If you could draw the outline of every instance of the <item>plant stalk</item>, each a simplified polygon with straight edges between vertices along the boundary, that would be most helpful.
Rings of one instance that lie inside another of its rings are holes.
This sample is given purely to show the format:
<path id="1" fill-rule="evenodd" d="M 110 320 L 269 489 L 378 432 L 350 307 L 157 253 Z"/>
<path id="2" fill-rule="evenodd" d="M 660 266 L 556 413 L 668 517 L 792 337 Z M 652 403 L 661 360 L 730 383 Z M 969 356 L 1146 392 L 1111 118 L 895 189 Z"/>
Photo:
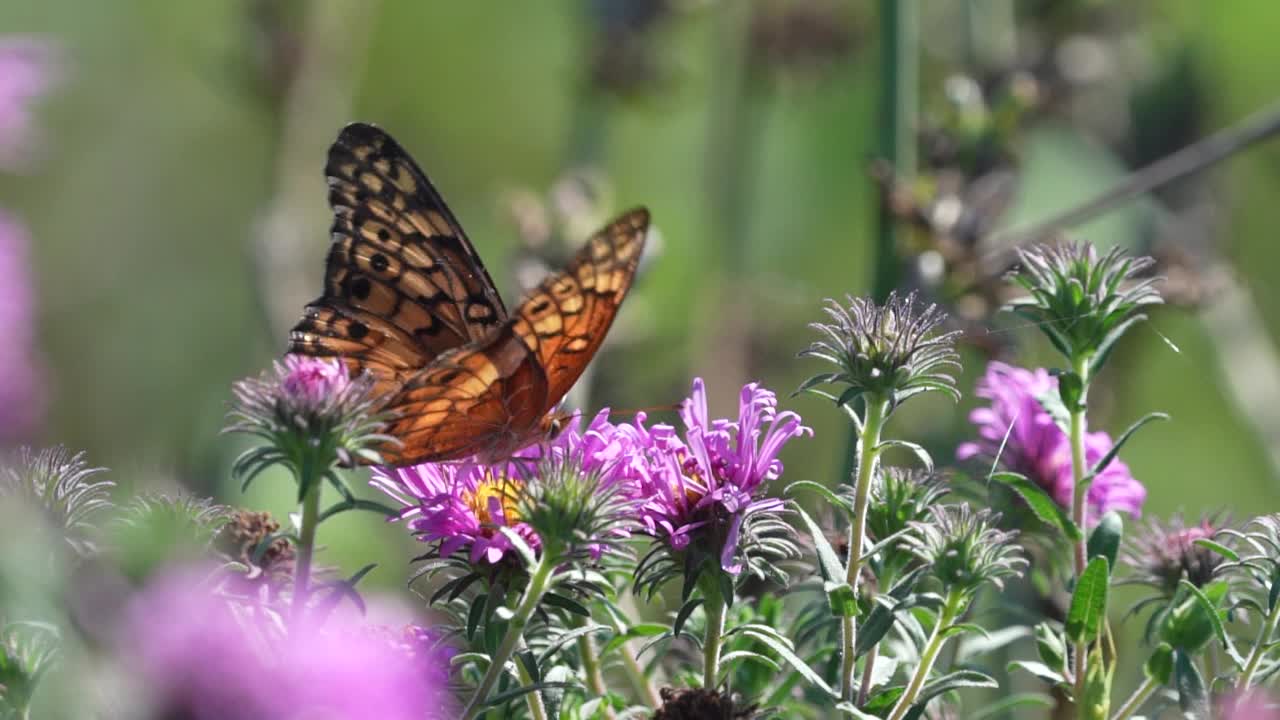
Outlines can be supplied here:
<path id="1" fill-rule="evenodd" d="M 548 716 L 541 692 L 537 690 L 533 690 L 525 694 L 526 701 L 532 720 L 547 720 Z M 523 686 L 527 687 L 533 684 L 533 678 L 529 673 L 523 662 L 516 661 L 516 666 L 519 679 Z M 518 645 L 523 651 L 526 647 L 522 637 Z"/>
<path id="2" fill-rule="evenodd" d="M 881 434 L 888 414 L 889 404 L 888 400 L 868 398 L 861 434 L 858 441 L 854 513 L 850 526 L 849 557 L 846 573 L 846 582 L 857 591 L 863 559 L 862 553 L 865 537 L 865 521 L 870 489 L 878 460 Z M 841 691 L 843 700 L 852 702 L 855 698 L 856 688 L 855 681 L 856 619 L 850 616 L 842 618 L 842 646 Z"/>
<path id="3" fill-rule="evenodd" d="M 657 687 L 637 658 L 632 642 L 628 640 L 618 649 L 624 671 L 638 696 L 651 708 L 656 710 L 662 703 Z M 610 613 L 606 613 L 610 625 L 617 634 L 625 634 L 625 627 Z"/>
<path id="4" fill-rule="evenodd" d="M 504 636 L 471 700 L 463 713 L 462 720 L 473 720 L 481 711 L 484 704 L 516 647 L 522 641 L 524 632 L 531 617 L 548 588 L 553 565 L 549 558 L 550 554 L 545 547 L 543 553 L 531 576 L 528 584 L 511 620 Z"/>
<path id="5" fill-rule="evenodd" d="M 1072 457 L 1073 490 L 1072 518 L 1081 535 L 1073 547 L 1073 563 L 1075 579 L 1079 580 L 1087 564 L 1087 528 L 1088 513 L 1087 498 L 1085 437 L 1087 429 L 1086 418 L 1087 395 L 1090 379 L 1088 375 L 1090 358 L 1086 356 L 1075 360 L 1073 370 L 1080 379 L 1082 388 L 1078 407 L 1069 408 L 1070 418 L 1070 438 Z M 1084 712 L 1081 704 L 1087 673 L 1087 642 L 1080 642 L 1075 645 L 1073 663 L 1076 705 Z"/>
<path id="6" fill-rule="evenodd" d="M 299 618 L 306 606 L 310 580 L 316 533 L 319 521 L 319 509 L 321 490 L 320 478 L 315 477 L 315 465 L 311 454 L 308 452 L 299 474 L 300 487 L 307 488 L 301 502 L 301 517 L 296 552 L 292 613 L 295 618 Z"/>
<path id="7" fill-rule="evenodd" d="M 1236 692 L 1242 692 L 1248 689 L 1257 670 L 1280 620 L 1280 601 L 1270 611 L 1247 661 L 1244 669 L 1236 685 Z"/>
<path id="8" fill-rule="evenodd" d="M 963 612 L 965 603 L 964 595 L 961 591 L 952 589 L 948 594 L 943 608 L 927 642 L 916 669 L 905 691 L 893 708 L 888 720 L 902 720 L 914 702 L 924 685 L 940 652 L 946 641 L 944 634 L 958 616 Z"/>
<path id="9" fill-rule="evenodd" d="M 713 583 L 706 582 L 703 591 L 705 600 L 706 626 L 703 645 L 704 656 L 703 687 L 708 690 L 714 690 L 718 683 L 718 670 L 721 654 L 726 612 L 726 602 L 718 588 L 712 588 Z"/>
<path id="10" fill-rule="evenodd" d="M 1112 720 L 1125 720 L 1134 714 L 1159 687 L 1159 684 L 1153 678 L 1147 677 L 1144 681 L 1117 712 L 1112 718 Z"/>
<path id="11" fill-rule="evenodd" d="M 591 634 L 578 637 L 577 644 L 587 686 L 596 697 L 604 699 L 608 692 L 604 679 L 598 655 L 598 650 Z M 603 708 L 603 715 L 606 720 L 616 720 L 616 715 L 611 707 L 606 704 Z M 585 618 L 578 626 L 585 624 Z"/>

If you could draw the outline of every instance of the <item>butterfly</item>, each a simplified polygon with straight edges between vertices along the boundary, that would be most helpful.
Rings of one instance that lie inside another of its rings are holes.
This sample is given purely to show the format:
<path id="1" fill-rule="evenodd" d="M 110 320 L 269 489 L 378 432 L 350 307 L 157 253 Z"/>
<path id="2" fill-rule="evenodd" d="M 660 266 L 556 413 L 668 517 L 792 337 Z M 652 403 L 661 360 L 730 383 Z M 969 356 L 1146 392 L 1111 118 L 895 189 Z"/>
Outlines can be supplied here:
<path id="1" fill-rule="evenodd" d="M 291 329 L 288 353 L 340 359 L 352 374 L 368 373 L 390 419 L 386 432 L 399 441 L 380 448 L 385 462 L 399 466 L 477 457 L 484 462 L 503 461 L 522 448 L 555 436 L 563 418 L 554 410 L 599 349 L 635 277 L 649 226 L 649 211 L 639 207 L 623 214 L 590 237 L 562 271 L 550 275 L 509 314 L 485 267 L 455 217 L 421 169 L 393 138 L 375 126 L 358 123 L 345 126 L 330 149 L 326 169 L 334 219 L 321 296 L 307 305 L 302 319 Z"/>

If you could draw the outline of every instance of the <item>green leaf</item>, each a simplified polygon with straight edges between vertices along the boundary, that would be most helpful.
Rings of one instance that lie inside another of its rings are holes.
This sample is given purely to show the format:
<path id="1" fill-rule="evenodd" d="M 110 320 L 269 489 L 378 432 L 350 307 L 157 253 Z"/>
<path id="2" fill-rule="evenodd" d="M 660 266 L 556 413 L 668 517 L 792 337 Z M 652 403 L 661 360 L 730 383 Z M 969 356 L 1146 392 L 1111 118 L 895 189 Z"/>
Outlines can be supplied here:
<path id="1" fill-rule="evenodd" d="M 543 595 L 542 602 L 545 604 L 560 608 L 577 615 L 584 617 L 590 617 L 590 610 L 577 601 L 565 596 L 554 593 L 548 592 Z"/>
<path id="2" fill-rule="evenodd" d="M 1021 693 L 1011 695 L 995 702 L 968 715 L 968 720 L 985 720 L 989 718 L 1006 717 L 1012 710 L 1031 707 L 1046 708 L 1055 708 L 1056 702 L 1052 697 L 1039 693 Z"/>
<path id="3" fill-rule="evenodd" d="M 857 615 L 858 609 L 855 591 L 847 582 L 827 582 L 824 586 L 832 616 L 837 617 L 853 617 Z"/>
<path id="4" fill-rule="evenodd" d="M 335 515 L 351 510 L 361 510 L 374 512 L 388 518 L 397 515 L 399 511 L 385 504 L 370 500 L 362 499 L 343 500 L 328 508 L 319 515 L 317 522 L 322 522 Z"/>
<path id="5" fill-rule="evenodd" d="M 1036 395 L 1036 399 L 1043 409 L 1048 413 L 1055 424 L 1063 433 L 1069 436 L 1070 432 L 1070 414 L 1067 408 L 1063 403 L 1059 393 L 1051 391 Z"/>
<path id="6" fill-rule="evenodd" d="M 1144 675 L 1162 685 L 1168 684 L 1173 672 L 1174 664 L 1174 649 L 1167 643 L 1161 643 L 1153 652 L 1144 664 Z"/>
<path id="7" fill-rule="evenodd" d="M 498 525 L 497 528 L 501 533 L 512 545 L 524 563 L 526 568 L 532 568 L 537 565 L 537 557 L 533 550 L 521 536 L 513 529 L 504 525 Z"/>
<path id="8" fill-rule="evenodd" d="M 841 702 L 836 705 L 836 710 L 855 720 L 881 720 L 879 716 L 867 713 L 860 710 L 851 702 Z"/>
<path id="9" fill-rule="evenodd" d="M 776 672 L 782 672 L 782 667 L 775 661 L 771 658 L 756 652 L 744 650 L 740 650 L 724 654 L 720 659 L 720 663 L 719 667 L 723 668 L 736 661 L 741 660 L 748 660 L 762 664 Z"/>
<path id="10" fill-rule="evenodd" d="M 877 453 L 889 448 L 897 447 L 905 449 L 913 453 L 920 460 L 926 471 L 932 472 L 934 468 L 933 459 L 926 449 L 921 445 L 908 441 L 896 439 L 890 439 L 882 442 L 876 446 Z"/>
<path id="11" fill-rule="evenodd" d="M 990 638 L 990 633 L 984 628 L 979 625 L 970 623 L 953 624 L 946 628 L 939 636 L 944 639 L 959 635 L 976 633 L 980 634 L 985 638 Z"/>
<path id="12" fill-rule="evenodd" d="M 484 615 L 484 611 L 488 603 L 488 593 L 480 595 L 474 599 L 468 614 L 466 629 L 466 639 L 471 640 L 475 635 L 475 631 Z"/>
<path id="13" fill-rule="evenodd" d="M 1238 562 L 1241 558 L 1235 551 L 1226 546 L 1207 538 L 1196 539 L 1193 544 L 1203 547 L 1212 551 L 1233 562 Z"/>
<path id="14" fill-rule="evenodd" d="M 793 498 L 800 490 L 808 490 L 816 493 L 823 497 L 831 505 L 843 511 L 846 517 L 851 517 L 853 513 L 853 507 L 843 498 L 839 496 L 829 488 L 817 482 L 806 480 L 801 480 L 789 484 L 783 493 L 786 498 Z"/>
<path id="15" fill-rule="evenodd" d="M 1111 329 L 1098 345 L 1094 355 L 1090 362 L 1090 377 L 1096 375 L 1101 369 L 1110 355 L 1116 342 L 1122 337 L 1129 328 L 1138 323 L 1146 320 L 1147 316 L 1143 314 L 1138 314 L 1127 319 Z"/>
<path id="16" fill-rule="evenodd" d="M 1060 675 L 1065 672 L 1067 652 L 1066 645 L 1063 640 L 1060 633 L 1048 625 L 1048 623 L 1042 622 L 1036 626 L 1035 632 L 1038 655 L 1048 668 Z"/>
<path id="17" fill-rule="evenodd" d="M 657 623 L 642 623 L 631 626 L 623 633 L 617 634 L 608 641 L 601 649 L 599 654 L 602 658 L 622 646 L 631 639 L 661 635 L 668 630 L 667 626 Z"/>
<path id="18" fill-rule="evenodd" d="M 772 634 L 761 632 L 753 628 L 748 628 L 743 633 L 765 644 L 798 672 L 812 685 L 834 698 L 839 696 L 826 683 L 821 676 L 817 673 L 784 642 Z"/>
<path id="19" fill-rule="evenodd" d="M 999 684 L 995 679 L 984 673 L 974 670 L 961 670 L 946 674 L 927 683 L 921 690 L 912 707 L 923 707 L 934 698 L 945 693 L 964 688 L 998 688 Z"/>
<path id="20" fill-rule="evenodd" d="M 1170 416 L 1165 413 L 1156 412 L 1147 414 L 1134 423 L 1120 435 L 1114 444 L 1102 458 L 1095 464 L 1086 477 L 1087 482 L 1102 472 L 1114 459 L 1125 443 L 1143 426 L 1150 422 L 1157 420 L 1168 420 Z"/>
<path id="21" fill-rule="evenodd" d="M 1054 670 L 1047 665 L 1036 661 L 1011 661 L 1008 666 L 1008 670 L 1020 669 L 1033 675 L 1054 685 L 1065 684 L 1066 680 L 1064 675 Z"/>
<path id="22" fill-rule="evenodd" d="M 1229 635 L 1225 632 L 1225 628 L 1217 606 L 1208 596 L 1193 584 L 1184 579 L 1180 583 L 1180 587 L 1192 595 L 1195 599 L 1202 611 L 1207 617 L 1220 643 L 1238 670 L 1243 670 L 1245 662 L 1234 646 Z"/>
<path id="23" fill-rule="evenodd" d="M 611 629 L 606 625 L 593 624 L 569 630 L 554 637 L 541 652 L 537 660 L 538 667 L 545 667 L 554 654 L 567 645 L 586 635 Z"/>
<path id="24" fill-rule="evenodd" d="M 833 582 L 843 579 L 845 573 L 843 564 L 823 531 L 804 509 L 795 505 L 796 511 L 812 538 L 821 570 L 825 580 Z"/>
<path id="25" fill-rule="evenodd" d="M 531 692 L 538 692 L 548 689 L 556 688 L 582 690 L 579 685 L 568 682 L 544 682 L 520 687 L 497 694 L 488 699 L 484 704 L 485 707 L 497 707 L 509 701 L 520 697 Z"/>
<path id="26" fill-rule="evenodd" d="M 695 609 L 703 603 L 703 598 L 694 598 L 685 602 L 678 612 L 672 626 L 672 633 L 673 637 L 678 637 L 681 633 L 683 626 Z"/>
<path id="27" fill-rule="evenodd" d="M 1023 475 L 1011 472 L 995 472 L 990 475 L 989 479 L 1009 486 L 1021 496 L 1038 519 L 1059 530 L 1072 542 L 1078 541 L 1081 536 L 1080 530 L 1071 519 L 1067 512 L 1041 488 Z"/>
<path id="28" fill-rule="evenodd" d="M 1074 372 L 1063 372 L 1058 375 L 1058 395 L 1064 407 L 1069 412 L 1083 411 L 1085 408 L 1081 401 L 1084 393 L 1084 386 L 1082 378 Z"/>
<path id="29" fill-rule="evenodd" d="M 1084 642 L 1097 636 L 1105 617 L 1108 597 L 1109 565 L 1105 557 L 1095 557 L 1088 564 L 1078 580 L 1071 602 L 1066 623 L 1066 631 L 1068 636 L 1078 643 Z"/>
<path id="30" fill-rule="evenodd" d="M 1191 657 L 1187 653 L 1180 651 L 1175 651 L 1174 674 L 1174 684 L 1178 692 L 1180 706 L 1185 713 L 1198 713 L 1206 706 L 1206 690 L 1204 680 Z"/>
<path id="31" fill-rule="evenodd" d="M 1103 515 L 1089 537 L 1087 548 L 1088 558 L 1105 557 L 1108 561 L 1110 568 L 1115 566 L 1119 549 L 1123 536 L 1123 521 L 1118 511 L 1112 510 Z"/>

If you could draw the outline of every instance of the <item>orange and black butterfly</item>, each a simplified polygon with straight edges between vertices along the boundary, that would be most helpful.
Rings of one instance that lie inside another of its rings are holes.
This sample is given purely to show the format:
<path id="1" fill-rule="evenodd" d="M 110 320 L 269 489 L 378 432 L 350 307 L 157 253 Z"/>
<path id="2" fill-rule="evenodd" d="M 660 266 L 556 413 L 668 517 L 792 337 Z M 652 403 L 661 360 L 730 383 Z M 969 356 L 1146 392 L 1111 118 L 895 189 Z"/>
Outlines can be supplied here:
<path id="1" fill-rule="evenodd" d="M 563 271 L 548 276 L 510 315 L 464 231 L 424 173 L 394 139 L 373 125 L 353 124 L 344 128 L 331 148 L 326 168 L 334 219 L 323 294 L 306 307 L 304 317 L 290 332 L 289 353 L 340 358 L 352 373 L 369 372 L 391 418 L 387 433 L 399 439 L 399 446 L 383 448 L 383 459 L 396 466 L 477 456 L 486 461 L 504 460 L 517 450 L 555 434 L 559 420 L 554 409 L 596 353 L 632 283 L 645 243 L 650 214 L 643 207 L 628 211 L 591 237 Z"/>

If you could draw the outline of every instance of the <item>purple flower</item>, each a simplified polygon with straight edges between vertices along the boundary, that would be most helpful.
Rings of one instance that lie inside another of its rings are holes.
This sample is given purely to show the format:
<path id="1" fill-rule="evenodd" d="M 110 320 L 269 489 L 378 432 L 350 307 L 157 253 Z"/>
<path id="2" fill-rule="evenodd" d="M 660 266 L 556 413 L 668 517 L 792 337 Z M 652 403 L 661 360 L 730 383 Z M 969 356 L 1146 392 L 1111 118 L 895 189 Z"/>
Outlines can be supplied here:
<path id="1" fill-rule="evenodd" d="M 336 358 L 316 358 L 292 354 L 285 357 L 281 381 L 284 397 L 298 408 L 318 408 L 331 398 L 339 395 L 350 386 L 351 380 L 346 367 Z"/>
<path id="2" fill-rule="evenodd" d="M 11 171 L 21 170 L 30 163 L 31 155 L 33 122 L 30 105 L 48 91 L 56 79 L 55 51 L 50 44 L 38 38 L 10 35 L 0 37 L 0 169 Z"/>
<path id="3" fill-rule="evenodd" d="M 25 229 L 11 216 L 0 210 L 0 278 L 5 278 L 0 284 L 0 336 L 6 339 L 0 346 L 0 446 L 12 444 L 33 434 L 43 418 L 44 408 L 43 378 L 35 347 L 35 295 L 28 255 L 29 239 Z M 3 67 L 0 63 L 0 78 L 3 74 Z"/>
<path id="4" fill-rule="evenodd" d="M 979 440 L 959 445 L 957 456 L 961 461 L 975 457 L 996 458 L 1005 469 L 1024 475 L 1039 485 L 1064 507 L 1071 507 L 1074 487 L 1069 439 L 1039 402 L 1036 397 L 1057 392 L 1057 380 L 1042 369 L 1030 370 L 991 361 L 984 376 L 977 384 L 976 395 L 990 400 L 990 406 L 974 409 L 969 418 L 978 428 Z M 1131 474 L 1127 465 L 1114 458 L 1104 471 L 1094 478 L 1088 490 L 1089 517 L 1096 519 L 1109 510 L 1115 510 L 1139 517 L 1147 491 Z M 1100 460 L 1115 444 L 1106 432 L 1092 432 L 1085 435 L 1086 462 L 1091 465 Z"/>
<path id="5" fill-rule="evenodd" d="M 485 465 L 474 458 L 460 462 L 426 463 L 406 468 L 374 467 L 371 484 L 405 506 L 396 519 L 408 519 L 408 527 L 425 542 L 439 542 L 438 554 L 444 558 L 462 550 L 472 563 L 499 564 L 513 549 L 511 542 L 498 528 L 509 527 L 536 550 L 542 543 L 533 528 L 520 517 L 517 501 L 526 482 L 538 482 L 533 472 L 539 462 L 569 467 L 584 474 L 599 473 L 601 489 L 626 482 L 622 495 L 634 496 L 633 485 L 642 463 L 631 433 L 621 433 L 607 419 L 607 408 L 596 415 L 584 430 L 579 431 L 580 419 L 574 418 L 553 442 L 544 446 L 532 446 L 519 452 L 509 461 Z"/>
<path id="6" fill-rule="evenodd" d="M 278 719 L 375 717 L 395 720 L 455 718 L 445 686 L 449 653 L 431 640 L 432 636 L 414 628 L 398 639 L 384 627 L 366 625 L 336 613 L 323 626 L 305 619 L 286 625 L 268 608 L 255 602 L 222 597 L 208 584 L 208 574 L 189 571 L 167 575 L 140 594 L 129 606 L 121 648 L 128 660 L 127 667 L 136 668 L 150 707 L 144 717 L 180 717 L 205 720 L 274 718 Z"/>
<path id="7" fill-rule="evenodd" d="M 783 469 L 777 454 L 789 439 L 812 433 L 794 412 L 776 412 L 776 395 L 752 382 L 741 389 L 738 420 L 709 419 L 703 379 L 695 378 L 690 397 L 681 405 L 680 416 L 685 429 L 683 440 L 671 425 L 656 425 L 645 431 L 640 417 L 631 429 L 637 444 L 645 449 L 646 462 L 641 477 L 640 521 L 650 535 L 666 539 L 674 550 L 683 550 L 701 534 L 711 533 L 719 542 L 717 548 L 722 569 L 734 575 L 741 571 L 737 543 L 745 520 L 757 513 L 781 510 L 781 499 L 762 497 L 764 483 L 778 477 Z"/>

